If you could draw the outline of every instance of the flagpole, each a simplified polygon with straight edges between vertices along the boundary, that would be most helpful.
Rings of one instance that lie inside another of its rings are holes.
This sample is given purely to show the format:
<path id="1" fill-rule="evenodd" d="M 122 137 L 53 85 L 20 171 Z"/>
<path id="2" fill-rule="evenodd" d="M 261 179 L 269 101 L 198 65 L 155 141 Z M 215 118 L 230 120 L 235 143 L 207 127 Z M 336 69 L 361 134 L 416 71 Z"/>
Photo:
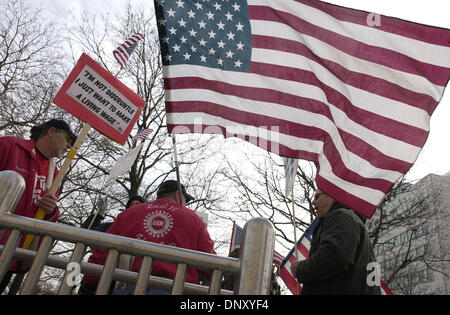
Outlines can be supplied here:
<path id="1" fill-rule="evenodd" d="M 175 134 L 172 134 L 171 137 L 172 137 L 174 156 L 175 166 L 177 181 L 179 196 L 180 204 L 182 204 L 182 193 L 180 177 L 179 170 L 179 166 L 177 149 L 176 142 Z"/>
<path id="2" fill-rule="evenodd" d="M 292 220 L 294 232 L 294 240 L 295 254 L 296 260 L 298 263 L 299 259 L 297 242 L 297 237 L 295 219 L 296 221 L 295 208 L 294 189 L 294 184 L 296 183 L 293 183 L 292 186 L 291 197 L 292 195 Z M 298 295 L 300 295 L 301 289 L 300 285 L 297 280 L 297 289 Z"/>

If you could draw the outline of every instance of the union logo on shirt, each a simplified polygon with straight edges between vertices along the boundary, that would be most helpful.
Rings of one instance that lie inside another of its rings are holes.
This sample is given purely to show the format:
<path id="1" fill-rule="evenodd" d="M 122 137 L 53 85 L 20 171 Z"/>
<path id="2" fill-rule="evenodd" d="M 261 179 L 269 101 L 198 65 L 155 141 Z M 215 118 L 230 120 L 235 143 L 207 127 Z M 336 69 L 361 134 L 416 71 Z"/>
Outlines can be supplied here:
<path id="1" fill-rule="evenodd" d="M 159 238 L 163 237 L 168 234 L 171 230 L 173 226 L 173 220 L 172 216 L 168 213 L 164 211 L 154 211 L 154 212 L 147 214 L 143 222 L 146 232 L 152 236 L 152 237 Z"/>

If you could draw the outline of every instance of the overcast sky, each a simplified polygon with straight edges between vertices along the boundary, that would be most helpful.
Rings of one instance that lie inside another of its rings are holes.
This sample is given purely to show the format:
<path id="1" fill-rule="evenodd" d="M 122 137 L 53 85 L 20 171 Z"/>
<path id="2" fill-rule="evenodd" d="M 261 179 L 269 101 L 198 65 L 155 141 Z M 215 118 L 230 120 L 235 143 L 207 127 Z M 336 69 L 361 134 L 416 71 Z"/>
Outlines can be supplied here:
<path id="1" fill-rule="evenodd" d="M 450 20 L 449 16 L 450 8 L 450 0 L 363 0 L 329 0 L 325 2 L 337 4 L 343 6 L 391 16 L 420 23 L 442 27 L 450 29 Z M 450 93 L 447 89 L 441 102 L 434 113 L 431 120 L 431 129 L 429 137 L 426 144 L 419 157 L 412 169 L 410 179 L 419 179 L 425 176 L 429 173 L 435 173 L 441 175 L 450 171 L 450 141 L 448 140 L 450 136 Z M 27 0 L 35 4 L 40 3 L 47 13 L 55 16 L 66 23 L 70 23 L 70 11 L 77 16 L 82 12 L 86 11 L 94 13 L 116 12 L 122 8 L 127 0 L 37 0 Z M 130 0 L 134 3 L 146 3 L 153 8 L 153 0 Z"/>

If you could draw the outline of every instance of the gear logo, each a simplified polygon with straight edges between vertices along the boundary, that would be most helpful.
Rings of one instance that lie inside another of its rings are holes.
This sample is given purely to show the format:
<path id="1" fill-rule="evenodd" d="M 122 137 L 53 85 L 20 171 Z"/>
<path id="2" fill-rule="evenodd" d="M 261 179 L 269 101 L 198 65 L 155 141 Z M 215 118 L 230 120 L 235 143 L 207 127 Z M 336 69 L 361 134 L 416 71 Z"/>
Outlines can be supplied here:
<path id="1" fill-rule="evenodd" d="M 159 238 L 163 237 L 168 234 L 171 230 L 173 226 L 173 220 L 172 216 L 168 213 L 163 211 L 157 211 L 147 214 L 144 220 L 144 227 L 147 233 L 149 233 L 152 237 Z"/>

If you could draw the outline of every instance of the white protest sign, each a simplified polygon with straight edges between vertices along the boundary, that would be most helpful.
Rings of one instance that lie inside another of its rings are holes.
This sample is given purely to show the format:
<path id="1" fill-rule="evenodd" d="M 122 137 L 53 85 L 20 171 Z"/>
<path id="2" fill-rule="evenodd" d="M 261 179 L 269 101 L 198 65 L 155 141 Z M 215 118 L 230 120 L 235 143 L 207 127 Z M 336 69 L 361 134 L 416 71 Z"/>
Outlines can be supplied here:
<path id="1" fill-rule="evenodd" d="M 126 141 L 141 112 L 145 105 L 145 101 L 121 82 L 115 77 L 86 54 L 83 53 L 76 65 L 54 99 L 54 103 L 81 120 L 115 141 L 123 145 Z"/>
<path id="2" fill-rule="evenodd" d="M 295 177 L 298 164 L 298 159 L 290 158 L 284 158 L 285 181 L 285 197 L 287 197 L 291 191 L 293 187 L 295 181 Z"/>
<path id="3" fill-rule="evenodd" d="M 142 142 L 140 145 L 134 148 L 119 158 L 116 163 L 113 167 L 111 171 L 107 180 L 107 182 L 112 183 L 115 179 L 124 174 L 131 168 L 144 144 Z"/>

